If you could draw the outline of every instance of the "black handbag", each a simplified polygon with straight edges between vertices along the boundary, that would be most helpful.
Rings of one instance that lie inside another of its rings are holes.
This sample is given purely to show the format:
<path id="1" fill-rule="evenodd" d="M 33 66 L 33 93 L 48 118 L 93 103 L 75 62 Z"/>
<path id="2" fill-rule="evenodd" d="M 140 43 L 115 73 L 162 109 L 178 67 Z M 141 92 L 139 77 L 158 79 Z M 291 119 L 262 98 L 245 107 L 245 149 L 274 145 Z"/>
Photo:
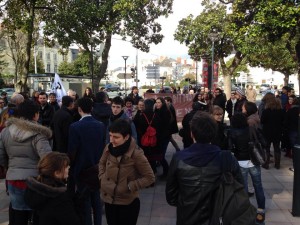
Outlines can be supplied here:
<path id="1" fill-rule="evenodd" d="M 249 144 L 250 150 L 250 156 L 253 163 L 258 163 L 261 165 L 265 164 L 267 159 L 267 156 L 266 151 L 264 145 L 264 143 L 261 143 L 260 139 L 258 137 L 258 133 L 257 129 L 253 127 L 254 128 L 250 128 L 250 140 Z"/>

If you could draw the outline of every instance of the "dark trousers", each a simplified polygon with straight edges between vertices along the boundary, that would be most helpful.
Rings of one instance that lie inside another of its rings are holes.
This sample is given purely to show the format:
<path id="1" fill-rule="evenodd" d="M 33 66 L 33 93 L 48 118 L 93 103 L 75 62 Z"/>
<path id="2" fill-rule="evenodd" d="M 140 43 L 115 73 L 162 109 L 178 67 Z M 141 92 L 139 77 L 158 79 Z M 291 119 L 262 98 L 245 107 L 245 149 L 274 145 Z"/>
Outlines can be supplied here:
<path id="1" fill-rule="evenodd" d="M 105 203 L 105 210 L 107 222 L 108 225 L 136 225 L 139 213 L 140 207 L 140 202 L 139 198 L 136 198 L 133 202 L 128 205 L 117 205 Z"/>

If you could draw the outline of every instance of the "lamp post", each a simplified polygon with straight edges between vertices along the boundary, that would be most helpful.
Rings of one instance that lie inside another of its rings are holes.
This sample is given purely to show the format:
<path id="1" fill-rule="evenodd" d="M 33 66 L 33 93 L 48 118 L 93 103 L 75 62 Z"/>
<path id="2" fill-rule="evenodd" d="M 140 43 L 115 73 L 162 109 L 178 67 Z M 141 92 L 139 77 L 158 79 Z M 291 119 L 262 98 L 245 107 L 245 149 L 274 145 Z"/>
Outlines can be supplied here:
<path id="1" fill-rule="evenodd" d="M 125 62 L 125 72 L 124 76 L 125 82 L 125 96 L 127 96 L 127 92 L 126 81 L 126 74 L 127 76 L 126 71 L 126 62 L 129 56 L 122 56 Z"/>
<path id="2" fill-rule="evenodd" d="M 211 67 L 212 65 L 211 72 L 211 76 L 209 80 L 210 81 L 210 85 L 209 86 L 211 92 L 213 88 L 213 84 L 214 70 L 214 45 L 215 41 L 218 39 L 218 34 L 213 30 L 212 32 L 208 34 L 209 39 L 212 41 L 212 62 L 210 63 L 212 63 Z"/>
<path id="3" fill-rule="evenodd" d="M 166 78 L 167 77 L 163 76 L 159 78 L 162 80 L 162 87 L 161 85 L 162 90 L 164 90 L 163 85 L 164 81 Z"/>

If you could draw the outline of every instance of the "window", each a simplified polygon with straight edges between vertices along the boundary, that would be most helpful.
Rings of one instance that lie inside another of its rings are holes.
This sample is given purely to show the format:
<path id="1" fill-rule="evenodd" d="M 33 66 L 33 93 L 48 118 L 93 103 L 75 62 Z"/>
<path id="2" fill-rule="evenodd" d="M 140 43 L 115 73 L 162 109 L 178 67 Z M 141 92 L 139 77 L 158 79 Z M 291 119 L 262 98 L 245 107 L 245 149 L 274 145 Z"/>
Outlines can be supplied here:
<path id="1" fill-rule="evenodd" d="M 47 60 L 50 60 L 50 53 L 47 53 Z"/>
<path id="2" fill-rule="evenodd" d="M 57 72 L 58 68 L 56 63 L 54 66 L 54 73 L 57 73 L 58 71 Z"/>
<path id="3" fill-rule="evenodd" d="M 53 60 L 56 61 L 57 61 L 57 54 L 55 54 L 57 53 L 53 54 Z"/>
<path id="4" fill-rule="evenodd" d="M 49 64 L 47 64 L 47 68 L 46 72 L 50 73 L 50 71 L 51 65 Z"/>

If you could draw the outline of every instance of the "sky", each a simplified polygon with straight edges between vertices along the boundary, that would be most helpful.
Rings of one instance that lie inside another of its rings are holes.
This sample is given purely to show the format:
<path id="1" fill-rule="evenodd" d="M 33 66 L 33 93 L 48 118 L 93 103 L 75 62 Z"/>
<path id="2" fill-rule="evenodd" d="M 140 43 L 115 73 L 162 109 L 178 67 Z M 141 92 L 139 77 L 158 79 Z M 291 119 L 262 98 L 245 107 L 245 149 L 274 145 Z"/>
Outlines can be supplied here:
<path id="1" fill-rule="evenodd" d="M 156 59 L 160 56 L 166 56 L 171 57 L 175 59 L 178 57 L 189 58 L 188 54 L 188 50 L 186 46 L 181 44 L 177 41 L 175 41 L 173 35 L 177 27 L 178 23 L 181 19 L 186 17 L 192 13 L 195 17 L 201 13 L 201 0 L 174 0 L 173 7 L 173 14 L 169 14 L 168 18 L 163 17 L 158 20 L 162 27 L 162 33 L 164 37 L 163 41 L 157 45 L 151 45 L 149 53 L 145 53 L 138 51 L 139 60 L 146 58 Z M 122 57 L 123 55 L 129 56 L 127 63 L 131 65 L 135 65 L 137 50 L 131 46 L 131 43 L 123 41 L 118 37 L 114 36 L 112 42 L 112 46 L 110 50 L 109 63 L 110 70 L 119 66 L 124 66 L 124 61 Z"/>

